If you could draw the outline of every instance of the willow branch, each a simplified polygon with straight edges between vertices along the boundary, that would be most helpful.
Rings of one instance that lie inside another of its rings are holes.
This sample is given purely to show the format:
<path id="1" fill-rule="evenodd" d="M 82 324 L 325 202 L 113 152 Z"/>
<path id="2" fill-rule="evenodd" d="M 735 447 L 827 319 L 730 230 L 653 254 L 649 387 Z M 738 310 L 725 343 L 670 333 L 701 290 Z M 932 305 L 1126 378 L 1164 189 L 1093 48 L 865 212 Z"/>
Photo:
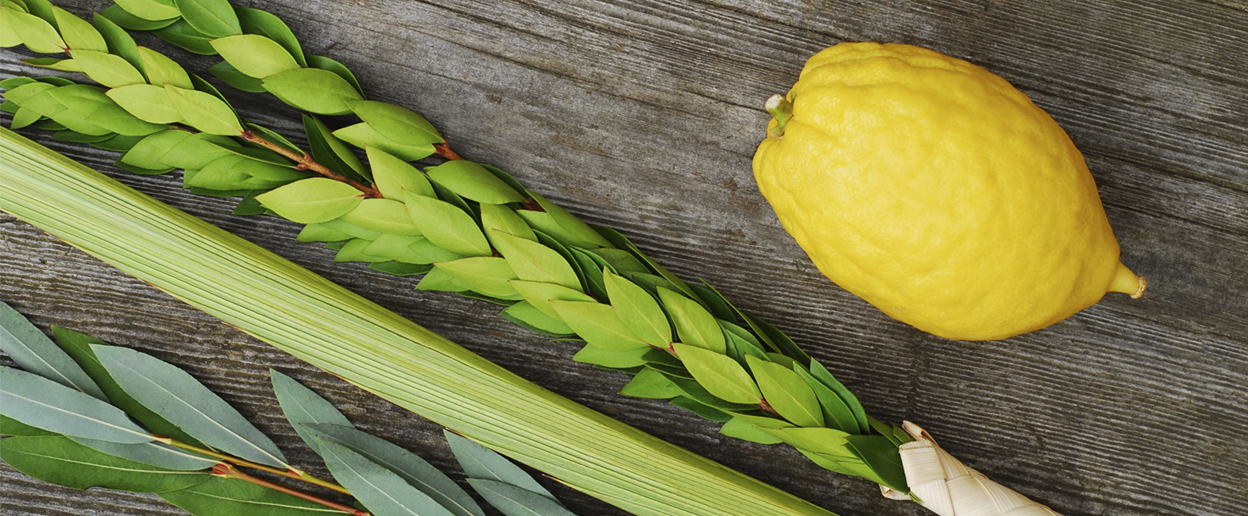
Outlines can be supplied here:
<path id="1" fill-rule="evenodd" d="M 347 489 L 339 485 L 313 476 L 295 469 L 283 470 L 265 465 L 255 463 L 242 459 L 161 436 L 156 436 L 159 442 L 207 456 L 236 465 L 266 472 L 301 481 L 345 494 L 351 494 Z"/>
<path id="2" fill-rule="evenodd" d="M 234 466 L 223 463 L 218 463 L 212 469 L 213 475 L 225 478 L 235 479 L 244 481 L 287 494 L 340 511 L 355 516 L 371 516 L 370 513 L 318 497 L 314 495 L 297 490 L 256 477 L 237 470 Z"/>

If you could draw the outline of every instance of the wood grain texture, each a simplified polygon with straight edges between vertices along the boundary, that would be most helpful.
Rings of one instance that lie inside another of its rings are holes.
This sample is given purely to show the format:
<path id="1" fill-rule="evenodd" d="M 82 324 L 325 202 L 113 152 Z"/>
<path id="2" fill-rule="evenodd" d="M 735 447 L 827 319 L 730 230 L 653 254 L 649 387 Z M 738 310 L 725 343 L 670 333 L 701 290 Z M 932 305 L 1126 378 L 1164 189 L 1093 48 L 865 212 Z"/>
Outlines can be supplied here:
<path id="1" fill-rule="evenodd" d="M 616 227 L 679 276 L 705 278 L 734 300 L 784 329 L 855 392 L 873 415 L 892 422 L 910 418 L 934 434 L 943 447 L 973 467 L 1066 515 L 1232 515 L 1248 503 L 1248 126 L 1248 7 L 1242 1 L 848 1 L 640 0 L 616 3 L 587 0 L 283 0 L 241 3 L 271 10 L 289 23 L 309 52 L 332 56 L 354 69 L 372 98 L 413 108 L 437 124 L 461 155 L 501 167 L 587 221 Z M 897 322 L 824 280 L 782 228 L 753 184 L 749 161 L 764 129 L 763 99 L 792 85 L 806 57 L 827 46 L 856 39 L 920 44 L 974 62 L 1008 79 L 1054 116 L 1085 154 L 1128 265 L 1151 280 L 1149 293 L 1137 302 L 1117 294 L 1053 327 L 1000 342 L 973 343 L 933 338 Z M 281 369 L 325 395 L 359 425 L 457 472 L 437 427 L 247 337 L 11 217 L 0 215 L 0 296 L 42 327 L 58 324 L 145 351 L 184 367 L 253 419 L 298 465 L 324 472 L 282 419 L 267 384 L 267 368 Z M 231 201 L 183 194 L 177 176 L 137 177 L 113 168 L 114 154 L 50 141 L 45 132 L 24 132 L 143 191 L 275 251 L 559 393 L 847 516 L 924 514 L 914 504 L 884 500 L 871 483 L 821 471 L 791 449 L 750 444 L 719 436 L 717 426 L 662 403 L 617 396 L 626 377 L 573 363 L 574 344 L 547 342 L 496 317 L 494 305 L 411 289 L 415 281 L 376 273 L 356 264 L 334 264 L 331 252 L 293 241 L 297 226 L 271 218 L 230 216 Z M 181 512 L 151 496 L 67 489 L 41 484 L 0 465 L 0 514 L 177 514 Z M 296 114 L 261 96 L 226 92 L 249 119 L 294 136 Z M 550 482 L 545 482 L 582 516 L 621 512 Z M 0 77 L 35 73 L 17 61 L 28 53 L 0 53 Z M 79 14 L 104 8 L 105 2 L 56 2 Z M 191 70 L 203 72 L 213 59 L 189 56 Z M 168 50 L 160 41 L 139 36 L 140 44 Z"/>

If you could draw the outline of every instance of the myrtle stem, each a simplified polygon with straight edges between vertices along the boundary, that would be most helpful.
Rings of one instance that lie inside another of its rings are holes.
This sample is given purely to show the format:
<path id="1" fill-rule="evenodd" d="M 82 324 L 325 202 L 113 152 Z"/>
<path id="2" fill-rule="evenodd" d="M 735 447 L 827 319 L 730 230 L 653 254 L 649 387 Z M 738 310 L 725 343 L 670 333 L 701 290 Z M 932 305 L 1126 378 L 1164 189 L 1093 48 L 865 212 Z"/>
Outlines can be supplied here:
<path id="1" fill-rule="evenodd" d="M 465 159 L 461 157 L 450 148 L 448 142 L 442 142 L 434 145 L 436 155 L 445 159 L 452 160 L 462 160 Z"/>
<path id="2" fill-rule="evenodd" d="M 249 475 L 238 470 L 229 464 L 219 463 L 212 467 L 213 475 L 221 477 L 241 480 L 281 492 L 315 503 L 355 516 L 370 516 L 370 513 L 331 501 L 300 491 Z"/>
<path id="3" fill-rule="evenodd" d="M 271 473 L 316 485 L 341 493 L 350 495 L 349 491 L 345 488 L 329 481 L 323 480 L 296 469 L 283 470 L 265 465 L 255 463 L 242 459 L 182 442 L 166 437 L 156 435 L 156 440 L 165 444 L 191 451 L 237 465 Z"/>
<path id="4" fill-rule="evenodd" d="M 301 155 L 290 150 L 285 147 L 265 139 L 251 130 L 241 132 L 240 137 L 246 141 L 260 145 L 279 154 L 296 163 L 298 168 L 310 170 L 328 178 L 345 183 L 363 192 L 366 198 L 383 198 L 382 194 L 376 189 L 350 179 L 332 170 L 317 162 L 306 152 Z"/>

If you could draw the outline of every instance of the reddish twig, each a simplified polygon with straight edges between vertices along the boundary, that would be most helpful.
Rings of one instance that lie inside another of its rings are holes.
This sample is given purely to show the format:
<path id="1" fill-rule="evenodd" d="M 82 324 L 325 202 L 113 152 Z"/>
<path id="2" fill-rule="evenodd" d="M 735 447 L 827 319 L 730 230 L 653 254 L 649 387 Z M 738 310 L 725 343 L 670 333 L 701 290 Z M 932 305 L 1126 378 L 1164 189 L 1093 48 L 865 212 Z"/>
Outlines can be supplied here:
<path id="1" fill-rule="evenodd" d="M 383 198 L 382 194 L 376 189 L 350 179 L 332 170 L 317 162 L 306 152 L 301 155 L 273 142 L 267 140 L 252 131 L 248 130 L 241 133 L 240 137 L 246 141 L 260 145 L 279 154 L 296 163 L 296 167 L 301 170 L 310 170 L 328 178 L 345 183 L 363 192 L 366 198 Z"/>
<path id="2" fill-rule="evenodd" d="M 465 159 L 461 157 L 450 148 L 448 143 L 442 142 L 434 145 L 436 155 L 445 159 L 452 160 L 462 160 Z"/>

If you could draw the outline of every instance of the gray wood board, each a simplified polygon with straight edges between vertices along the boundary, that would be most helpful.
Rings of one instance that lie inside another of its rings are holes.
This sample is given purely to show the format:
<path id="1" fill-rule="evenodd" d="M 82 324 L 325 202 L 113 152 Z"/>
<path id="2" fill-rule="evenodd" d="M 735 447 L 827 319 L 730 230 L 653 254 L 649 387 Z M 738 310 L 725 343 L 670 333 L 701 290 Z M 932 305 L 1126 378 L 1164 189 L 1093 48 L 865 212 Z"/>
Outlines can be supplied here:
<path id="1" fill-rule="evenodd" d="M 427 116 L 465 157 L 497 165 L 589 222 L 615 226 L 679 276 L 709 280 L 735 301 L 787 331 L 854 391 L 877 418 L 920 423 L 965 463 L 1065 514 L 1239 515 L 1248 499 L 1248 106 L 1248 7 L 1241 1 L 1197 2 L 873 2 L 505 1 L 283 1 L 241 3 L 269 9 L 288 21 L 309 52 L 332 56 L 354 69 L 372 98 L 407 106 Z M 782 228 L 753 184 L 749 161 L 765 127 L 761 101 L 790 87 L 807 56 L 834 43 L 857 39 L 919 44 L 977 63 L 1008 79 L 1054 116 L 1085 154 L 1128 265 L 1151 280 L 1149 293 L 1137 302 L 1118 294 L 1045 330 L 997 342 L 961 342 L 932 337 L 899 323 L 826 281 Z M 114 154 L 50 140 L 45 132 L 23 133 L 160 199 L 281 254 L 559 393 L 844 515 L 925 514 L 911 503 L 884 500 L 871 483 L 822 471 L 791 449 L 722 438 L 715 425 L 662 402 L 616 396 L 627 377 L 571 362 L 576 344 L 547 342 L 496 317 L 497 307 L 448 295 L 412 291 L 415 280 L 386 276 L 356 264 L 333 264 L 331 251 L 293 241 L 298 226 L 272 218 L 231 216 L 232 201 L 184 194 L 177 176 L 138 177 L 113 167 Z M 412 449 L 445 469 L 457 471 L 435 426 L 270 348 L 10 216 L 0 214 L 0 296 L 42 327 L 58 324 L 154 354 L 186 368 L 259 424 L 296 463 L 318 472 L 313 455 L 282 420 L 267 382 L 268 367 L 285 371 L 328 397 L 361 427 Z M 151 496 L 68 489 L 42 484 L 0 465 L 0 512 L 7 514 L 178 514 L 178 510 Z M 247 118 L 295 136 L 297 114 L 261 96 L 227 92 Z M 618 510 L 547 481 L 580 515 L 621 514 Z M 25 51 L 3 52 L 0 77 L 36 73 L 18 62 Z M 108 4 L 78 0 L 61 4 L 82 15 Z M 214 60 L 179 53 L 200 73 Z M 140 36 L 140 44 L 168 50 L 161 42 Z"/>

